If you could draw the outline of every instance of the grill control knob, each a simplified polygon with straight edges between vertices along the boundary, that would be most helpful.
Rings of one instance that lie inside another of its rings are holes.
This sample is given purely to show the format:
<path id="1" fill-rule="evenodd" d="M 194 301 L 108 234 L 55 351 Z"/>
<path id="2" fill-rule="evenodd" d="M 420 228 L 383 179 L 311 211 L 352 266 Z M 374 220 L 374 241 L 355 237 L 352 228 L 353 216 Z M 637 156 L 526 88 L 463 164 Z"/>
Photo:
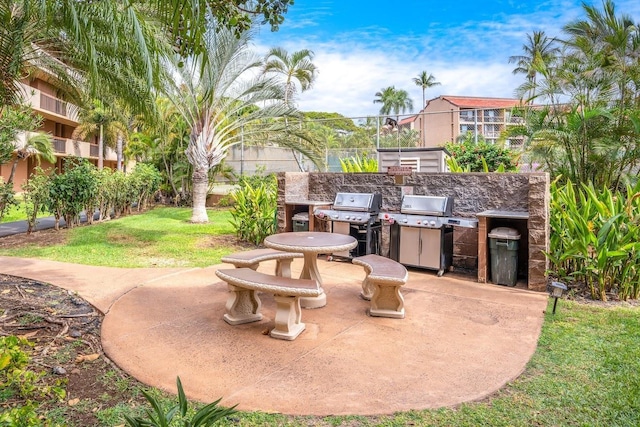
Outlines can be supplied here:
<path id="1" fill-rule="evenodd" d="M 334 219 L 338 219 L 339 215 L 335 214 L 333 216 Z"/>
<path id="2" fill-rule="evenodd" d="M 434 227 L 435 227 L 436 223 L 436 222 L 432 220 L 431 222 L 430 220 L 430 225 Z"/>
<path id="3" fill-rule="evenodd" d="M 362 217 L 358 217 L 354 219 L 358 220 L 356 221 L 362 221 Z"/>
<path id="4" fill-rule="evenodd" d="M 421 224 L 421 220 L 417 220 L 416 224 L 417 223 L 419 226 Z"/>
<path id="5" fill-rule="evenodd" d="M 403 219 L 402 220 L 403 223 L 407 223 L 409 221 L 406 219 L 407 218 Z"/>

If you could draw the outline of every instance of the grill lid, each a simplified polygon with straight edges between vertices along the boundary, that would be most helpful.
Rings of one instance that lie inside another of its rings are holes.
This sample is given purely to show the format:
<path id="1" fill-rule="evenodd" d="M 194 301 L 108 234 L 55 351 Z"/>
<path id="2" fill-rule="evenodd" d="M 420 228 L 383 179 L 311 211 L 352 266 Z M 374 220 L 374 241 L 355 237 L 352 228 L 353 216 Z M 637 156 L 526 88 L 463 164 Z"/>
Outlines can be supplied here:
<path id="1" fill-rule="evenodd" d="M 441 216 L 452 216 L 453 202 L 453 198 L 449 197 L 428 196 L 416 195 L 404 195 L 402 199 L 401 213 L 406 214 Z"/>
<path id="2" fill-rule="evenodd" d="M 380 194 L 366 193 L 337 193 L 333 205 L 334 210 L 350 211 L 371 212 L 375 213 L 379 212 L 382 203 Z"/>

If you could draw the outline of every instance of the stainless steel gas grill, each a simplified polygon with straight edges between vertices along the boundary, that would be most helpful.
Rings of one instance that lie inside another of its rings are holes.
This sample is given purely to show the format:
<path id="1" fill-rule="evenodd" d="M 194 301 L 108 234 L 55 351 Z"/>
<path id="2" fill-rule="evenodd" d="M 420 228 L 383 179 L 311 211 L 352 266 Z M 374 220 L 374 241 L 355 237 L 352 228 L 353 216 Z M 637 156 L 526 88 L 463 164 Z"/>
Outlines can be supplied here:
<path id="1" fill-rule="evenodd" d="M 402 201 L 402 205 L 399 213 L 380 212 L 378 218 L 391 224 L 390 235 L 390 257 L 395 260 L 405 265 L 437 270 L 440 277 L 451 266 L 453 255 L 453 227 L 477 228 L 477 219 L 452 217 L 453 203 L 453 198 L 415 195 L 404 195 Z"/>
<path id="2" fill-rule="evenodd" d="M 314 215 L 321 220 L 330 221 L 332 225 L 332 232 L 350 235 L 357 239 L 358 244 L 351 252 L 336 253 L 331 255 L 349 258 L 374 253 L 378 254 L 380 247 L 380 237 L 381 223 L 378 216 L 382 203 L 382 198 L 380 194 L 368 193 L 337 193 L 331 209 L 319 208 L 314 211 Z"/>

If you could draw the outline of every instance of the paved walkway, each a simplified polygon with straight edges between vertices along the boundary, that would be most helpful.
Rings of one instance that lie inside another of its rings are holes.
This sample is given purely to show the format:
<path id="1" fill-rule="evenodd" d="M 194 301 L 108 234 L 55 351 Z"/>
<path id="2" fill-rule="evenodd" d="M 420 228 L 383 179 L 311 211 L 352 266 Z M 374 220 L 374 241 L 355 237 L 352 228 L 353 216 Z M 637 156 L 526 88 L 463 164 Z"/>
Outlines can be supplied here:
<path id="1" fill-rule="evenodd" d="M 208 402 L 221 397 L 224 405 L 238 404 L 239 409 L 302 415 L 371 415 L 449 406 L 484 398 L 521 374 L 536 348 L 547 300 L 546 294 L 476 282 L 451 273 L 439 278 L 431 271 L 410 270 L 409 281 L 404 290 L 406 319 L 371 318 L 364 314 L 368 303 L 358 297 L 364 271 L 350 263 L 318 261 L 329 303 L 324 308 L 302 311 L 307 328 L 294 342 L 275 340 L 264 334 L 272 327 L 275 306 L 272 296 L 262 296 L 264 320 L 233 327 L 222 321 L 227 291 L 213 272 L 224 265 L 189 269 L 122 269 L 86 266 L 41 260 L 0 257 L 0 273 L 35 279 L 75 291 L 106 314 L 102 329 L 102 341 L 106 354 L 123 369 L 144 383 L 175 392 L 175 378 L 179 374 L 189 397 Z M 301 269 L 301 259 L 293 262 L 294 273 Z M 266 262 L 259 271 L 270 271 L 274 265 Z"/>
<path id="2" fill-rule="evenodd" d="M 20 221 L 0 223 L 0 237 L 3 237 L 11 235 L 26 233 L 28 229 L 28 224 L 26 220 L 20 220 Z M 54 228 L 55 224 L 55 218 L 52 216 L 46 217 L 38 218 L 36 222 L 35 231 Z M 86 213 L 82 212 L 80 215 L 80 222 L 82 223 L 86 222 L 87 218 Z M 61 218 L 60 223 L 61 228 L 66 226 L 65 220 Z M 99 212 L 95 212 L 94 217 L 96 221 L 99 217 Z"/>

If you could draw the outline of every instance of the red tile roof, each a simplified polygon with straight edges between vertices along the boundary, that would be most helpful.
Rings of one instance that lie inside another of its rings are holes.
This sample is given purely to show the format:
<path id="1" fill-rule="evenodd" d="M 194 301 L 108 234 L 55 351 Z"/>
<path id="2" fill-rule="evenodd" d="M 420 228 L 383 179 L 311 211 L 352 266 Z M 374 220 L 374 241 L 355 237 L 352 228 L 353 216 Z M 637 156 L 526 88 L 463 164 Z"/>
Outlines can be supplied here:
<path id="1" fill-rule="evenodd" d="M 477 97 L 451 96 L 441 96 L 440 98 L 449 102 L 461 108 L 509 108 L 521 105 L 521 101 L 519 99 L 503 98 Z"/>
<path id="2" fill-rule="evenodd" d="M 398 125 L 402 125 L 410 123 L 416 120 L 417 116 L 418 115 L 413 115 L 415 116 L 410 116 L 399 121 Z"/>

